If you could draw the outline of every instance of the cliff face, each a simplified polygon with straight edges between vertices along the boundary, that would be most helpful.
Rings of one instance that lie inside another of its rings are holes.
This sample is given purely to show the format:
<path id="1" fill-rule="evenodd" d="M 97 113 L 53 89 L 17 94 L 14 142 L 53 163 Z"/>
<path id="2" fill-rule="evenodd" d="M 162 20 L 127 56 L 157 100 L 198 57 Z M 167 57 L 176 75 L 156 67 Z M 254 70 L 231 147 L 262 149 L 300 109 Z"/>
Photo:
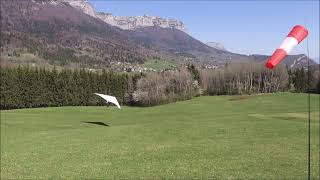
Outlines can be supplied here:
<path id="1" fill-rule="evenodd" d="M 144 27 L 152 27 L 154 26 L 164 28 L 170 28 L 179 30 L 184 31 L 186 31 L 186 29 L 183 22 L 179 21 L 180 20 L 161 18 L 162 17 L 143 15 L 145 16 L 128 16 L 130 17 L 122 16 L 114 16 L 110 13 L 96 12 L 92 6 L 85 0 L 72 0 L 74 1 L 66 0 L 61 0 L 57 2 L 62 2 L 67 3 L 71 6 L 93 17 L 98 18 L 111 25 L 114 26 L 118 27 L 125 30 L 131 30 Z"/>
<path id="2" fill-rule="evenodd" d="M 129 17 L 121 16 L 113 16 L 112 14 L 108 13 L 97 13 L 96 16 L 105 22 L 111 25 L 116 26 L 122 29 L 130 30 L 138 28 L 147 27 L 157 26 L 163 28 L 171 28 L 183 31 L 186 31 L 186 29 L 183 23 L 183 22 L 173 19 L 165 19 L 160 17 L 144 15 L 145 16 L 133 16 Z"/>
<path id="3" fill-rule="evenodd" d="M 94 17 L 98 17 L 96 15 L 96 13 L 93 7 L 85 0 L 65 0 L 65 2 L 70 4 L 71 6 L 80 10 L 84 12 L 84 13 Z"/>

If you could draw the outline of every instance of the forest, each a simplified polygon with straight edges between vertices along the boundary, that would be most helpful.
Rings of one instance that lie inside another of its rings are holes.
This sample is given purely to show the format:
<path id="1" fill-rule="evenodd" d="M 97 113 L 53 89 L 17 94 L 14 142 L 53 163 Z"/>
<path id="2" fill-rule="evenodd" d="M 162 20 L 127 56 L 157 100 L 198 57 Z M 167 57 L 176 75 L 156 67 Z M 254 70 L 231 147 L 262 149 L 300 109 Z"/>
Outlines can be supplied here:
<path id="1" fill-rule="evenodd" d="M 237 95 L 281 92 L 288 91 L 297 93 L 304 92 L 320 93 L 319 73 L 319 69 L 314 68 L 310 68 L 309 77 L 308 82 L 308 71 L 303 68 L 297 69 L 290 69 L 282 64 L 274 70 L 268 70 L 260 63 L 239 63 L 237 64 L 226 64 L 225 67 L 218 69 L 200 69 L 191 64 L 185 67 L 177 69 L 159 72 L 141 73 L 122 73 L 105 70 L 99 72 L 95 72 L 83 69 L 79 70 L 63 70 L 25 67 L 5 68 L 1 68 L 1 86 L 0 109 L 7 109 L 29 108 L 40 107 L 71 106 L 96 106 L 104 105 L 104 101 L 92 94 L 96 92 L 115 96 L 121 105 L 140 106 L 152 106 L 184 100 L 190 99 L 196 96 L 205 95 Z"/>

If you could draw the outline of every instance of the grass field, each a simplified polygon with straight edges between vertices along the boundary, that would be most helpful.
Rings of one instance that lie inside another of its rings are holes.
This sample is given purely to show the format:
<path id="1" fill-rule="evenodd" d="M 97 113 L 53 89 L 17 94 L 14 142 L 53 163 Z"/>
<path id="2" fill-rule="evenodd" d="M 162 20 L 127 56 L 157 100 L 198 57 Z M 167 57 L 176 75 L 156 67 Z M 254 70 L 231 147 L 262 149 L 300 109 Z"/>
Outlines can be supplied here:
<path id="1" fill-rule="evenodd" d="M 165 69 L 173 69 L 177 67 L 178 65 L 175 63 L 171 61 L 166 61 L 154 59 L 153 60 L 149 60 L 144 63 L 143 66 L 143 67 L 150 68 L 154 69 L 158 71 Z"/>
<path id="2" fill-rule="evenodd" d="M 99 107 L 71 107 L 28 109 L 19 110 L 1 111 L 1 179 L 98 179 L 239 179 L 306 179 L 307 171 L 307 96 L 303 94 L 280 93 L 272 95 L 199 97 L 192 100 L 148 108 L 124 107 L 120 110 L 115 108 Z M 313 179 L 319 178 L 318 165 L 319 154 L 318 133 L 318 95 L 312 95 L 312 175 Z M 106 123 L 108 126 L 83 122 L 85 121 Z"/>

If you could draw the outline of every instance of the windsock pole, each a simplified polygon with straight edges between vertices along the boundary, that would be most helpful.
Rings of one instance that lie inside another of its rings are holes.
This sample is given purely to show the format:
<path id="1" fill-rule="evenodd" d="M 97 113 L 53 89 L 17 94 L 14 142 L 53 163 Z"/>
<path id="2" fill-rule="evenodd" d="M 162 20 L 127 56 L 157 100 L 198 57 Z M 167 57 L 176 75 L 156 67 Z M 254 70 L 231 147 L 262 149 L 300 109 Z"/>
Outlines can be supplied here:
<path id="1" fill-rule="evenodd" d="M 271 57 L 267 60 L 266 67 L 270 69 L 274 69 L 276 65 L 278 65 L 293 48 L 306 38 L 308 34 L 308 30 L 304 27 L 300 25 L 297 25 L 293 27 L 293 28 L 282 43 L 278 49 L 273 53 Z"/>
<path id="2" fill-rule="evenodd" d="M 267 61 L 265 65 L 268 69 L 273 69 L 285 58 L 287 54 L 289 54 L 292 49 L 301 42 L 308 36 L 308 30 L 304 27 L 300 25 L 295 25 L 297 26 L 294 26 L 280 46 L 272 55 Z M 307 48 L 308 58 L 307 56 L 308 69 L 307 74 L 308 72 L 308 80 L 307 84 L 308 88 L 308 176 L 308 180 L 310 180 L 311 176 L 311 129 L 310 125 L 311 121 L 310 114 L 311 116 L 310 109 L 310 72 L 309 61 L 310 61 L 309 57 L 309 53 L 308 40 L 307 41 Z M 319 124 L 319 129 L 320 127 L 320 122 Z M 319 134 L 320 136 L 320 131 Z M 320 143 L 320 138 L 319 141 Z"/>
<path id="3" fill-rule="evenodd" d="M 307 81 L 308 98 L 308 180 L 310 180 L 311 176 L 311 129 L 310 125 L 311 121 L 311 114 L 310 107 L 311 109 L 310 102 L 310 72 L 309 55 L 309 51 L 308 38 L 307 41 L 307 51 L 308 55 L 307 63 L 308 67 L 307 76 L 308 83 Z"/>

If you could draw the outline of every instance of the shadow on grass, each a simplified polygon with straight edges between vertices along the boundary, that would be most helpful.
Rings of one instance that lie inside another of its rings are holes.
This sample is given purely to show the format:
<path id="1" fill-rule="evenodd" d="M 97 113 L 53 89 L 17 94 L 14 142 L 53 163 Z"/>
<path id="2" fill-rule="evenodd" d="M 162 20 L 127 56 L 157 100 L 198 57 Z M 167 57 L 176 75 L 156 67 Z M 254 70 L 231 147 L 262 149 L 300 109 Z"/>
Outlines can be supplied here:
<path id="1" fill-rule="evenodd" d="M 94 124 L 102 126 L 108 126 L 110 125 L 103 123 L 105 122 L 91 121 L 81 121 L 82 123 L 93 124 Z"/>

